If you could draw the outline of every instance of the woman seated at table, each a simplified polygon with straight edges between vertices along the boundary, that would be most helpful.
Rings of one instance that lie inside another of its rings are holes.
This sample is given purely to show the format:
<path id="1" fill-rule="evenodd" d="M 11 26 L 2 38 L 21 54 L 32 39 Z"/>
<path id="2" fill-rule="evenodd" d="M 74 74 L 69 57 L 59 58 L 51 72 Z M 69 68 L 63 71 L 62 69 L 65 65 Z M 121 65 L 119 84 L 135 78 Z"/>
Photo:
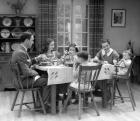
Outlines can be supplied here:
<path id="1" fill-rule="evenodd" d="M 131 52 L 129 50 L 125 50 L 122 55 L 123 55 L 122 59 L 117 63 L 118 68 L 117 72 L 118 70 L 117 74 L 120 75 L 125 75 L 127 73 L 128 69 L 131 64 Z"/>
<path id="2" fill-rule="evenodd" d="M 68 52 L 67 49 L 64 53 L 64 54 L 63 58 L 66 60 L 64 61 L 74 62 L 74 61 L 76 57 L 77 51 L 78 53 L 78 49 L 75 44 L 70 44 L 68 48 Z"/>
<path id="3" fill-rule="evenodd" d="M 43 49 L 41 53 L 43 54 L 41 54 L 35 58 L 36 61 L 41 62 L 43 61 L 53 63 L 53 61 L 57 61 L 56 60 L 61 58 L 61 56 L 59 52 L 55 51 L 54 50 L 55 45 L 54 44 L 54 40 L 49 38 L 46 43 L 46 47 Z"/>
<path id="4" fill-rule="evenodd" d="M 106 63 L 112 64 L 116 63 L 119 57 L 119 55 L 115 50 L 110 47 L 110 41 L 109 40 L 106 40 L 102 41 L 102 49 L 98 52 L 93 60 L 94 62 L 98 62 L 104 64 L 108 64 Z"/>

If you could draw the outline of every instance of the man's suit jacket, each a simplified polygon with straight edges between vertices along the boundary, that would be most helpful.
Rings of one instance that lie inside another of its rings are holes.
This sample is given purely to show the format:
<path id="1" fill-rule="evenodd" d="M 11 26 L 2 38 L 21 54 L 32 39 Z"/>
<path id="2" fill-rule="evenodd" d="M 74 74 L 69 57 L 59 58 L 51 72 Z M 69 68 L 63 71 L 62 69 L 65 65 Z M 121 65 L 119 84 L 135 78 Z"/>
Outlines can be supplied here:
<path id="1" fill-rule="evenodd" d="M 25 48 L 21 45 L 20 46 L 20 47 L 13 52 L 11 60 L 12 63 L 17 63 L 19 66 L 21 76 L 22 74 L 23 80 L 27 80 L 25 79 L 30 78 L 30 82 L 32 80 L 33 82 L 34 77 L 39 74 L 34 70 L 30 68 L 30 67 L 32 63 L 32 62 L 28 60 L 31 60 Z"/>

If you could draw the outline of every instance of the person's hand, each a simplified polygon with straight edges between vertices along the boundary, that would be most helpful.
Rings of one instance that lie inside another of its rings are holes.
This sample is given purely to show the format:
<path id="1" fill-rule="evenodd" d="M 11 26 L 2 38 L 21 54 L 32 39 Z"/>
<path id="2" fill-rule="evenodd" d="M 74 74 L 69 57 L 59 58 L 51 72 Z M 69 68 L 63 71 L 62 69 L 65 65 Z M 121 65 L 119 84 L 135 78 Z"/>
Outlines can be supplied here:
<path id="1" fill-rule="evenodd" d="M 108 61 L 103 61 L 100 63 L 104 64 L 108 64 Z"/>

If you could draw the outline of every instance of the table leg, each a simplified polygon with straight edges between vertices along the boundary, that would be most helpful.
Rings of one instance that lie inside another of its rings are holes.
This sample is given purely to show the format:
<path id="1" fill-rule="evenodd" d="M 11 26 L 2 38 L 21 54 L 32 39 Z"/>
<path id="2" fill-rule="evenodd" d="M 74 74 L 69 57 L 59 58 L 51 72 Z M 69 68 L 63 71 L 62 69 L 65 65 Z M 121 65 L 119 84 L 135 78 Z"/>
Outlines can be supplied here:
<path id="1" fill-rule="evenodd" d="M 102 104 L 103 108 L 106 108 L 107 104 L 107 80 L 102 80 Z"/>
<path id="2" fill-rule="evenodd" d="M 51 112 L 52 114 L 56 114 L 56 85 L 51 85 Z"/>

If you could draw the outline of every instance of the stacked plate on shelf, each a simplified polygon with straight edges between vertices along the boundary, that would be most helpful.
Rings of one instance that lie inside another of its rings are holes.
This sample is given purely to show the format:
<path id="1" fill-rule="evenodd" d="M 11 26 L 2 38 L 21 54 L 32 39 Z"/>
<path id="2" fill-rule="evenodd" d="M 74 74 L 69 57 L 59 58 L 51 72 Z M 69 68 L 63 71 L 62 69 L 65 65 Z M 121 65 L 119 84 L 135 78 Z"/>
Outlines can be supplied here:
<path id="1" fill-rule="evenodd" d="M 33 20 L 30 18 L 25 18 L 24 21 L 24 25 L 27 27 L 29 27 L 33 25 Z"/>
<path id="2" fill-rule="evenodd" d="M 10 31 L 7 29 L 2 29 L 1 32 L 1 37 L 5 39 L 9 37 L 10 35 Z"/>
<path id="3" fill-rule="evenodd" d="M 2 24 L 7 27 L 11 26 L 12 22 L 13 21 L 9 18 L 7 17 L 3 19 Z"/>
<path id="4" fill-rule="evenodd" d="M 20 38 L 22 34 L 22 30 L 19 28 L 14 28 L 11 33 L 14 38 Z"/>

